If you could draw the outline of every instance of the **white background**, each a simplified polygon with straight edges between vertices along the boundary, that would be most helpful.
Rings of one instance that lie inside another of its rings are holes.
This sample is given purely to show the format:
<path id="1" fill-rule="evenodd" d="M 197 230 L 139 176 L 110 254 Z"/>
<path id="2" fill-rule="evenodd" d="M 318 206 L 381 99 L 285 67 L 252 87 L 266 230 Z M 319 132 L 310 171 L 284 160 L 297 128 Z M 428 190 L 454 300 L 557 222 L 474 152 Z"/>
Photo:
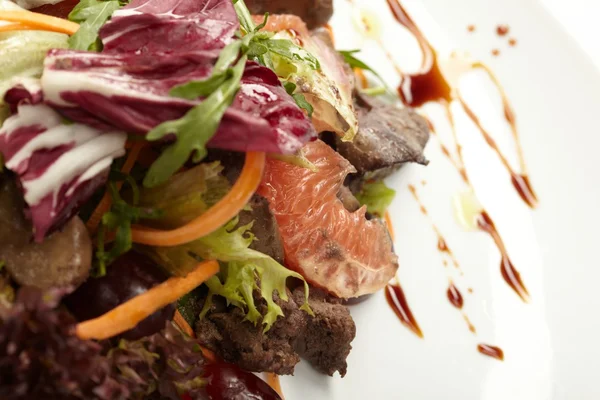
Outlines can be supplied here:
<path id="1" fill-rule="evenodd" d="M 547 9 L 561 24 L 570 35 L 575 38 L 578 43 L 593 61 L 597 68 L 600 69 L 600 0 L 539 0 Z"/>

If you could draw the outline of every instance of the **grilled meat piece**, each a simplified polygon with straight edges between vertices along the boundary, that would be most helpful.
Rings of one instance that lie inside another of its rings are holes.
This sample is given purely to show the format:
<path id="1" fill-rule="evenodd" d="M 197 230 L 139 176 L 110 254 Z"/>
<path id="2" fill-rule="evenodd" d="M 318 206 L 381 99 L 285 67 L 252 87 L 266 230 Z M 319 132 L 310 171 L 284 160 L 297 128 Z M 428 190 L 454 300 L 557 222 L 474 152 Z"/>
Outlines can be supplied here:
<path id="1" fill-rule="evenodd" d="M 4 261 L 5 267 L 13 279 L 18 283 L 22 285 L 34 286 L 43 289 L 58 286 L 68 286 L 81 284 L 88 276 L 91 267 L 92 251 L 92 243 L 84 223 L 77 217 L 72 218 L 62 230 L 53 233 L 41 243 L 32 242 L 32 227 L 23 214 L 24 201 L 14 181 L 5 174 L 0 180 L 0 247 L 0 260 Z"/>
<path id="2" fill-rule="evenodd" d="M 283 243 L 281 238 L 276 220 L 269 207 L 268 201 L 262 196 L 255 194 L 248 203 L 252 210 L 239 212 L 239 225 L 245 225 L 253 221 L 251 232 L 255 235 L 255 240 L 251 243 L 250 248 L 270 256 L 282 265 L 284 261 L 284 252 Z"/>
<path id="3" fill-rule="evenodd" d="M 313 28 L 327 23 L 333 14 L 333 0 L 246 0 L 245 3 L 252 14 L 261 15 L 267 12 L 271 14 L 291 14 L 296 15 L 303 19 L 309 28 Z"/>
<path id="4" fill-rule="evenodd" d="M 344 142 L 337 138 L 336 147 L 338 152 L 355 166 L 359 174 L 372 179 L 379 179 L 383 178 L 407 162 L 414 162 L 426 165 L 428 162 L 424 156 L 423 152 L 429 138 L 429 129 L 425 120 L 410 108 L 400 108 L 386 103 L 376 98 L 363 96 L 358 93 L 355 106 L 358 112 L 359 130 L 353 142 Z"/>
<path id="5" fill-rule="evenodd" d="M 292 374 L 295 366 L 301 359 L 294 349 L 294 344 L 306 325 L 307 314 L 299 309 L 295 302 L 291 298 L 287 301 L 281 301 L 275 294 L 274 299 L 282 307 L 285 317 L 278 319 L 267 333 L 263 333 L 263 327 L 260 323 L 255 325 L 248 321 L 244 320 L 245 314 L 238 308 L 234 307 L 224 308 L 215 303 L 212 310 L 196 324 L 196 331 L 198 339 L 209 349 L 215 352 L 226 361 L 233 363 L 247 370 L 257 372 L 273 372 L 280 375 Z M 259 296 L 254 296 L 259 310 L 262 314 L 266 313 L 266 302 Z"/>
<path id="6" fill-rule="evenodd" d="M 347 369 L 346 359 L 351 349 L 351 343 L 356 333 L 355 325 L 347 308 L 339 300 L 313 288 L 308 302 L 315 315 L 311 316 L 298 308 L 304 301 L 304 288 L 299 286 L 285 303 L 275 296 L 275 301 L 282 307 L 284 314 L 267 333 L 263 333 L 263 328 L 259 323 L 255 326 L 244 319 L 244 313 L 236 307 L 226 307 L 216 301 L 209 313 L 196 324 L 197 337 L 206 347 L 215 352 L 226 361 L 236 364 L 245 369 L 256 372 L 273 372 L 279 374 L 292 374 L 295 366 L 300 360 L 300 356 L 304 357 L 320 372 L 332 375 L 338 370 L 343 377 Z M 259 311 L 265 312 L 265 304 L 263 299 L 256 295 L 255 300 L 259 305 Z"/>
<path id="7" fill-rule="evenodd" d="M 347 366 L 346 360 L 351 350 L 351 343 L 356 334 L 356 327 L 347 307 L 341 304 L 341 300 L 313 288 L 309 300 L 310 306 L 314 313 L 314 317 L 308 316 L 305 330 L 295 343 L 295 348 L 299 355 L 310 362 L 314 368 L 323 373 L 332 376 L 337 370 L 342 377 L 346 374 Z M 298 304 L 302 304 L 304 300 L 304 293 L 301 287 L 294 291 L 294 299 Z"/>

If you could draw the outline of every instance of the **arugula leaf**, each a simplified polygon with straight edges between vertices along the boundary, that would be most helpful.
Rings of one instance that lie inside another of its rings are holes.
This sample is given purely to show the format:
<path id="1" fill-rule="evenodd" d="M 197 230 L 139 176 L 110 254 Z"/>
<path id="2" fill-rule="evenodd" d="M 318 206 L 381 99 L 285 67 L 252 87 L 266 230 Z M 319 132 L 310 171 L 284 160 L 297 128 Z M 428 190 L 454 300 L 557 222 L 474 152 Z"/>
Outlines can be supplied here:
<path id="1" fill-rule="evenodd" d="M 145 187 L 154 187 L 163 183 L 178 170 L 182 167 L 191 155 L 194 162 L 200 161 L 207 155 L 206 144 L 215 134 L 222 118 L 227 109 L 232 103 L 239 89 L 247 58 L 243 55 L 232 69 L 232 76 L 225 81 L 201 103 L 190 110 L 180 119 L 165 122 L 156 127 L 146 135 L 146 139 L 150 141 L 159 140 L 170 134 L 174 134 L 177 138 L 175 142 L 164 150 L 155 162 L 151 166 L 143 182 Z M 188 91 L 186 95 L 192 95 Z"/>
<path id="2" fill-rule="evenodd" d="M 101 51 L 101 44 L 98 39 L 98 33 L 100 29 L 112 15 L 121 6 L 118 0 L 111 0 L 107 1 L 97 0 L 81 0 L 69 14 L 68 19 L 74 22 L 80 23 L 80 27 L 76 33 L 68 39 L 70 49 L 82 50 Z"/>
<path id="3" fill-rule="evenodd" d="M 361 50 L 353 50 L 345 51 L 341 50 L 343 51 L 338 51 L 342 56 L 348 65 L 349 64 L 352 68 L 357 68 L 371 72 L 383 85 L 387 90 L 391 92 L 390 88 L 384 80 L 379 74 L 379 73 L 365 63 L 353 56 Z"/>
<path id="4" fill-rule="evenodd" d="M 170 90 L 170 95 L 191 100 L 201 97 L 205 97 L 216 91 L 228 79 L 233 78 L 233 71 L 231 67 L 238 58 L 242 43 L 240 40 L 236 40 L 229 44 L 220 52 L 219 57 L 213 69 L 211 76 L 203 80 L 192 81 L 175 87 Z"/>
<path id="5" fill-rule="evenodd" d="M 309 117 L 311 119 L 313 114 L 314 110 L 313 106 L 308 102 L 302 93 L 294 93 L 297 87 L 296 83 L 290 82 L 285 82 L 283 85 L 287 93 L 292 96 L 298 106 L 302 109 L 306 110 Z"/>
<path id="6" fill-rule="evenodd" d="M 301 62 L 307 64 L 312 70 L 320 70 L 320 61 L 310 53 L 301 47 L 295 44 L 290 39 L 263 39 L 257 38 L 256 40 L 267 48 L 269 52 L 276 54 L 282 57 L 295 62 Z"/>
<path id="7" fill-rule="evenodd" d="M 306 110 L 309 118 L 313 118 L 312 117 L 314 110 L 313 106 L 308 102 L 302 93 L 296 93 L 292 95 L 292 96 L 298 106 L 302 109 Z"/>
<path id="8" fill-rule="evenodd" d="M 365 182 L 360 192 L 356 196 L 357 200 L 363 205 L 366 205 L 369 213 L 374 214 L 380 217 L 384 216 L 387 209 L 394 199 L 396 192 L 385 185 L 386 184 L 382 181 Z"/>

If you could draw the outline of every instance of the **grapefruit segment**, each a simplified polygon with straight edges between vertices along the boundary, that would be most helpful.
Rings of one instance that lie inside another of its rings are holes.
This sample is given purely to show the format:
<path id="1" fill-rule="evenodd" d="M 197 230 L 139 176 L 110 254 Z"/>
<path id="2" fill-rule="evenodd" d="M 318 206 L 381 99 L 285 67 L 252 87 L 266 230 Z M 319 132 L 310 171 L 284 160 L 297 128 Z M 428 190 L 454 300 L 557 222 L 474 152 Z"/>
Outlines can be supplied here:
<path id="1" fill-rule="evenodd" d="M 351 164 L 322 141 L 307 143 L 303 149 L 305 157 L 317 167 L 317 172 L 273 159 L 268 159 L 264 176 L 258 192 L 268 199 L 271 209 L 277 220 L 284 245 L 286 266 L 300 273 L 310 282 L 341 298 L 351 298 L 373 293 L 384 287 L 394 275 L 398 267 L 397 256 L 393 253 L 391 240 L 388 231 L 380 221 L 365 219 L 365 206 L 354 212 L 347 211 L 336 196 L 347 174 L 355 171 Z"/>

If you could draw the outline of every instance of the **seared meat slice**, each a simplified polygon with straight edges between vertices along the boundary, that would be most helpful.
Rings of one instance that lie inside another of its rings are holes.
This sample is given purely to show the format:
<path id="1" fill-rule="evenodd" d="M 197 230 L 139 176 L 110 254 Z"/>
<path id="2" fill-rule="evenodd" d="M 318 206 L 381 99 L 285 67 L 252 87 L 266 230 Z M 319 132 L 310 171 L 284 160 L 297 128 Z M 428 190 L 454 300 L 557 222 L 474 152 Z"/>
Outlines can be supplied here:
<path id="1" fill-rule="evenodd" d="M 309 28 L 313 28 L 327 23 L 333 14 L 333 0 L 246 0 L 245 2 L 251 13 L 261 15 L 267 12 L 271 14 L 291 14 L 296 15 L 303 19 Z"/>
<path id="2" fill-rule="evenodd" d="M 252 211 L 242 211 L 239 215 L 239 225 L 245 225 L 253 221 L 253 225 L 251 231 L 255 236 L 255 240 L 251 243 L 250 248 L 270 256 L 281 264 L 284 262 L 284 252 L 283 245 L 276 220 L 269 207 L 268 201 L 262 196 L 255 194 L 251 199 L 249 203 Z"/>
<path id="3" fill-rule="evenodd" d="M 384 102 L 376 98 L 357 95 L 356 106 L 359 123 L 359 131 L 353 142 L 343 142 L 337 137 L 336 142 L 337 151 L 354 165 L 359 173 L 373 179 L 380 179 L 388 175 L 405 162 L 416 162 L 424 165 L 428 163 L 422 153 L 429 138 L 429 131 L 426 121 L 413 110 L 409 108 L 399 108 Z"/>
<path id="4" fill-rule="evenodd" d="M 81 284 L 88 276 L 91 267 L 92 249 L 92 243 L 84 223 L 77 217 L 72 218 L 61 230 L 53 233 L 41 243 L 32 242 L 32 227 L 23 214 L 24 204 L 23 198 L 14 181 L 5 174 L 0 179 L 0 246 L 0 260 L 4 261 L 6 269 L 14 280 L 19 284 L 33 286 L 44 289 L 56 286 L 68 286 Z"/>
<path id="5" fill-rule="evenodd" d="M 316 370 L 332 376 L 337 370 L 342 377 L 346 374 L 347 366 L 346 360 L 352 348 L 350 344 L 356 335 L 356 327 L 347 307 L 341 304 L 341 300 L 317 290 L 313 289 L 309 299 L 309 304 L 315 315 L 307 317 L 307 324 L 304 333 L 296 342 L 295 348 L 299 355 L 311 363 Z M 294 291 L 294 299 L 299 305 L 304 303 L 304 293 L 301 287 Z"/>
<path id="6" fill-rule="evenodd" d="M 213 351 L 226 361 L 233 363 L 247 370 L 257 372 L 272 372 L 282 375 L 292 374 L 295 366 L 301 359 L 294 349 L 294 344 L 303 331 L 306 325 L 307 314 L 300 310 L 291 297 L 288 302 L 282 301 L 275 295 L 274 300 L 282 307 L 285 317 L 278 319 L 267 333 L 263 333 L 263 327 L 260 323 L 255 325 L 248 321 L 244 320 L 244 314 L 240 309 L 233 307 L 219 310 L 218 305 L 214 305 L 212 310 L 196 324 L 196 331 L 198 339 L 209 349 Z M 266 303 L 261 297 L 255 296 L 259 311 L 264 315 L 266 311 Z"/>

